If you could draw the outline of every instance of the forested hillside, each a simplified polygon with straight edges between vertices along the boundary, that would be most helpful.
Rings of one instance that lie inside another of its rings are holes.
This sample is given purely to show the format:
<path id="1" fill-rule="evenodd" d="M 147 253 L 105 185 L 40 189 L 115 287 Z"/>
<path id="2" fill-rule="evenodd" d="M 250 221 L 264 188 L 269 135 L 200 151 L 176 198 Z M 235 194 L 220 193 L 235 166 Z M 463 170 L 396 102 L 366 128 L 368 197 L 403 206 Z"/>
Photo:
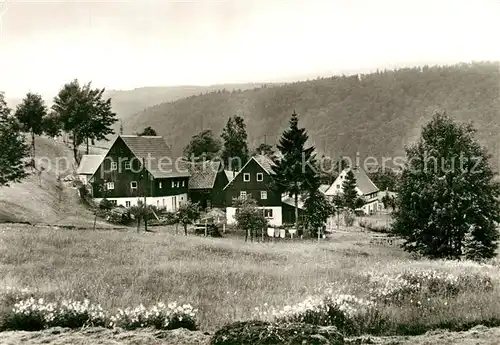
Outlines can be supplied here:
<path id="1" fill-rule="evenodd" d="M 243 91 L 224 92 L 218 91 L 157 105 L 136 114 L 125 125 L 126 131 L 136 131 L 150 125 L 160 134 L 165 136 L 176 152 L 180 152 L 189 141 L 191 136 L 205 128 L 211 128 L 218 134 L 230 115 L 241 114 L 246 120 L 250 144 L 253 148 L 265 140 L 272 145 L 287 124 L 291 113 L 296 109 L 302 125 L 308 129 L 312 141 L 321 152 L 334 156 L 347 155 L 354 158 L 358 151 L 361 158 L 369 155 L 377 157 L 402 155 L 404 144 L 415 139 L 419 133 L 421 125 L 429 119 L 435 109 L 443 109 L 458 120 L 473 120 L 479 132 L 478 136 L 496 157 L 496 163 L 500 162 L 500 100 L 500 63 L 484 62 L 449 66 L 419 67 L 351 76 L 338 76 L 276 86 L 270 86 Z"/>

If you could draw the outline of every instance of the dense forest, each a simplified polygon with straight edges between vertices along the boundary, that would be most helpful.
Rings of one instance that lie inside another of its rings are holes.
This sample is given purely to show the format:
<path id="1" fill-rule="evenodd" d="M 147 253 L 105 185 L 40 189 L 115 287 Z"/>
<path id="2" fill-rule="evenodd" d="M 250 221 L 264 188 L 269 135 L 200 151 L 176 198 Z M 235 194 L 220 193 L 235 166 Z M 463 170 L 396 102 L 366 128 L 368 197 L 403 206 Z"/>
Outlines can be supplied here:
<path id="1" fill-rule="evenodd" d="M 295 110 L 299 115 L 300 123 L 308 129 L 312 142 L 320 152 L 332 156 L 367 157 L 397 156 L 402 154 L 404 146 L 419 136 L 421 126 L 432 116 L 434 110 L 441 109 L 460 121 L 472 120 L 478 130 L 478 137 L 495 157 L 495 164 L 500 165 L 500 100 L 500 63 L 482 62 L 449 66 L 430 66 L 380 71 L 374 73 L 349 76 L 339 76 L 281 85 L 270 85 L 243 91 L 215 91 L 153 106 L 132 116 L 125 124 L 126 132 L 134 132 L 151 125 L 160 135 L 164 135 L 175 151 L 180 153 L 193 135 L 208 127 L 218 134 L 230 116 L 240 114 L 246 121 L 250 146 L 255 147 L 264 141 L 274 145 L 278 136 L 287 125 L 291 113 Z"/>

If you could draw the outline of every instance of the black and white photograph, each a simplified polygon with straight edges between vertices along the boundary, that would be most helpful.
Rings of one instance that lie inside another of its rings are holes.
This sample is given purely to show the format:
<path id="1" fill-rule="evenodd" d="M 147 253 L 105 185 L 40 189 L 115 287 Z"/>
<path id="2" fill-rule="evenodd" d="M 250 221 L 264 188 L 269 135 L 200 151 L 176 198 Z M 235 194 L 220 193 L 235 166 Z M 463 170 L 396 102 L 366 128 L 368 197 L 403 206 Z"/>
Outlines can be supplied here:
<path id="1" fill-rule="evenodd" d="M 500 0 L 0 0 L 0 345 L 499 345 L 500 333 Z"/>

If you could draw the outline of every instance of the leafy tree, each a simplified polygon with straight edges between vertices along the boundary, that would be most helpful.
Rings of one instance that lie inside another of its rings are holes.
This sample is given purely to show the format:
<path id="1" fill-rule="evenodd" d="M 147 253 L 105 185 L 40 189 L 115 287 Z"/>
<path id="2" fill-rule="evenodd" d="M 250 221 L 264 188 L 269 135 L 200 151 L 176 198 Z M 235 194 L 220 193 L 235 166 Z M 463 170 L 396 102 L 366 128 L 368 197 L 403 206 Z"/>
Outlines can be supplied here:
<path id="1" fill-rule="evenodd" d="M 383 169 L 379 168 L 376 170 L 368 173 L 368 175 L 373 182 L 380 190 L 384 190 L 395 191 L 397 187 L 398 180 L 398 176 L 394 170 L 389 168 Z"/>
<path id="2" fill-rule="evenodd" d="M 294 198 L 295 212 L 295 225 L 298 230 L 298 199 L 300 194 L 309 190 L 318 185 L 319 177 L 315 167 L 314 147 L 305 147 L 308 137 L 305 128 L 298 128 L 298 116 L 294 111 L 291 117 L 290 124 L 290 128 L 284 131 L 277 147 L 281 154 L 282 158 L 275 161 L 276 165 L 273 169 L 275 173 L 273 176 L 273 184 L 281 191 L 287 193 Z"/>
<path id="3" fill-rule="evenodd" d="M 20 132 L 20 124 L 10 115 L 11 109 L 7 107 L 3 93 L 0 93 L 0 186 L 7 186 L 11 183 L 19 182 L 28 175 L 25 169 L 26 168 L 26 164 L 25 160 L 29 154 L 29 150 L 24 138 Z"/>
<path id="4" fill-rule="evenodd" d="M 47 114 L 47 108 L 41 96 L 30 92 L 26 96 L 22 101 L 22 103 L 18 105 L 14 116 L 16 117 L 21 126 L 21 130 L 31 134 L 32 161 L 31 163 L 33 168 L 35 168 L 35 135 L 41 135 L 44 131 L 44 120 Z"/>
<path id="5" fill-rule="evenodd" d="M 220 141 L 216 138 L 211 130 L 205 130 L 193 136 L 190 143 L 188 145 L 184 150 L 184 154 L 188 159 L 193 158 L 196 160 L 201 160 L 205 159 L 210 160 L 216 158 L 221 149 L 222 145 Z"/>
<path id="6" fill-rule="evenodd" d="M 145 205 L 142 200 L 138 200 L 138 201 L 137 205 L 132 206 L 128 208 L 129 213 L 135 217 L 137 224 L 137 232 L 140 232 L 140 226 L 141 220 L 142 218 L 145 222 L 145 229 L 147 232 L 147 220 L 146 218 L 151 214 L 151 210 L 149 206 L 150 205 Z"/>
<path id="7" fill-rule="evenodd" d="M 176 212 L 176 219 L 179 223 L 183 225 L 184 229 L 185 236 L 187 236 L 187 226 L 194 223 L 200 216 L 201 211 L 199 205 L 196 203 L 192 203 L 191 201 L 187 201 L 181 205 Z"/>
<path id="8" fill-rule="evenodd" d="M 89 150 L 89 140 L 108 140 L 106 136 L 115 132 L 111 127 L 117 120 L 116 115 L 111 109 L 111 99 L 103 99 L 104 89 L 91 89 L 91 83 L 80 86 L 77 79 L 63 86 L 63 87 L 54 99 L 54 104 L 52 108 L 63 130 L 71 135 L 74 158 L 78 163 L 78 147 L 86 141 L 87 147 L 87 154 Z"/>
<path id="9" fill-rule="evenodd" d="M 235 201 L 234 205 L 237 209 L 235 217 L 237 223 L 237 227 L 245 231 L 245 243 L 249 237 L 252 242 L 257 231 L 265 231 L 262 229 L 267 228 L 268 222 L 263 213 L 262 210 L 257 207 L 256 201 L 250 198 L 246 198 L 244 199 Z"/>
<path id="10" fill-rule="evenodd" d="M 230 117 L 223 130 L 221 136 L 223 140 L 223 149 L 221 157 L 226 167 L 227 167 L 234 171 L 238 170 L 249 160 L 249 152 L 247 142 L 246 126 L 242 117 L 236 114 L 234 117 Z M 241 166 L 236 167 L 234 165 L 235 161 Z"/>
<path id="11" fill-rule="evenodd" d="M 326 198 L 324 194 L 319 191 L 319 189 L 315 188 L 309 192 L 306 199 L 304 203 L 305 211 L 304 217 L 306 226 L 310 229 L 313 234 L 318 234 L 318 238 L 329 217 L 335 214 L 335 210 L 333 205 Z"/>
<path id="12" fill-rule="evenodd" d="M 272 159 L 275 157 L 275 152 L 272 145 L 267 144 L 265 143 L 261 143 L 254 151 L 251 156 L 264 155 Z"/>
<path id="13" fill-rule="evenodd" d="M 143 131 L 137 134 L 139 136 L 156 136 L 158 135 L 156 131 L 150 126 L 149 126 L 145 128 L 144 127 Z"/>
<path id="14" fill-rule="evenodd" d="M 459 258 L 471 248 L 476 248 L 478 253 L 475 257 L 489 258 L 494 256 L 497 247 L 498 233 L 496 223 L 500 222 L 500 183 L 493 181 L 496 174 L 492 171 L 489 161 L 490 157 L 487 152 L 475 139 L 475 129 L 469 124 L 458 124 L 445 114 L 437 112 L 423 130 L 420 139 L 412 146 L 406 149 L 407 161 L 398 190 L 397 207 L 395 214 L 394 232 L 405 239 L 404 248 L 408 251 L 417 252 L 429 257 L 438 258 Z"/>
<path id="15" fill-rule="evenodd" d="M 43 123 L 44 130 L 47 135 L 51 137 L 55 137 L 59 135 L 60 135 L 62 129 L 62 125 L 56 112 L 50 112 L 44 119 L 44 125 Z"/>

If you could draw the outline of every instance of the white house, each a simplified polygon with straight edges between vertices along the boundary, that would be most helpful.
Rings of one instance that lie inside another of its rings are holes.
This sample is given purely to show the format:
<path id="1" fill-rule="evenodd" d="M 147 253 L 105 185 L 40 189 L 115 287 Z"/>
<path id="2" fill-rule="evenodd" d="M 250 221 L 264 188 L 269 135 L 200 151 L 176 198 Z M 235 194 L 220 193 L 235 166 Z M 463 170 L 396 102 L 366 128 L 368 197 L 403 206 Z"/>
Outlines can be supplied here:
<path id="1" fill-rule="evenodd" d="M 371 180 L 366 173 L 361 167 L 352 168 L 352 171 L 356 180 L 356 190 L 359 196 L 366 202 L 361 209 L 365 214 L 370 214 L 377 211 L 379 208 L 379 190 L 375 184 Z M 343 170 L 330 187 L 326 190 L 325 195 L 331 200 L 336 195 L 343 193 L 343 189 L 342 186 L 347 173 L 351 169 L 348 168 Z"/>
<path id="2" fill-rule="evenodd" d="M 77 173 L 78 177 L 83 184 L 88 184 L 90 179 L 98 169 L 105 156 L 103 155 L 92 155 L 83 155 L 79 165 L 77 169 Z"/>

